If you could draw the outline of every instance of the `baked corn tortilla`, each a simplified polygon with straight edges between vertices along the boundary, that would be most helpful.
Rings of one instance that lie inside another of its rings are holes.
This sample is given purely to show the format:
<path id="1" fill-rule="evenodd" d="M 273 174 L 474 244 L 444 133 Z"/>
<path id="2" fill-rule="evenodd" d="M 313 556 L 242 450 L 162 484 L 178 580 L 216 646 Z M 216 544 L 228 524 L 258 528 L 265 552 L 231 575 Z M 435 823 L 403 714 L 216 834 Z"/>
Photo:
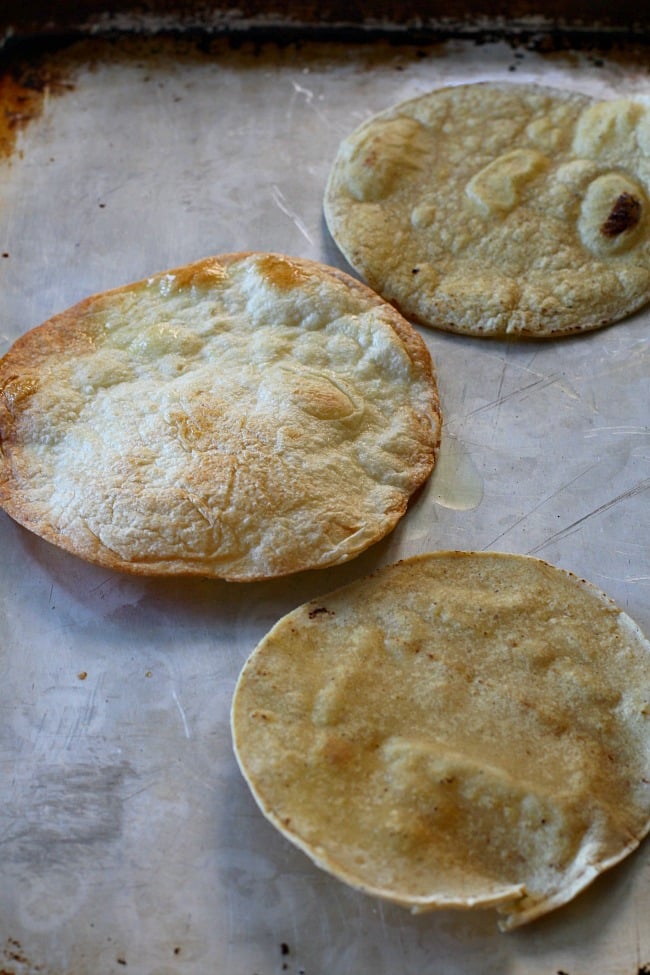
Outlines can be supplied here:
<path id="1" fill-rule="evenodd" d="M 232 732 L 237 761 L 264 815 L 319 866 L 353 887 L 419 912 L 437 908 L 497 908 L 503 930 L 515 928 L 564 904 L 638 845 L 650 828 L 650 645 L 633 621 L 597 589 L 568 572 L 531 557 L 495 553 L 439 552 L 407 559 L 296 609 L 278 622 L 254 650 L 239 676 L 232 707 Z"/>
<path id="2" fill-rule="evenodd" d="M 331 234 L 352 267 L 377 291 L 397 305 L 408 318 L 432 327 L 476 336 L 549 337 L 591 330 L 619 320 L 640 308 L 650 299 L 650 103 L 623 98 L 600 101 L 580 93 L 527 84 L 484 82 L 438 89 L 399 104 L 369 119 L 342 142 L 329 174 L 323 209 Z"/>
<path id="3" fill-rule="evenodd" d="M 316 262 L 261 252 L 211 257 L 87 299 L 22 336 L 0 361 L 0 505 L 16 520 L 44 538 L 85 559 L 113 568 L 143 574 L 198 574 L 242 581 L 267 578 L 347 561 L 392 530 L 405 511 L 409 499 L 433 469 L 440 435 L 440 408 L 430 355 L 418 333 L 389 305 L 350 276 Z"/>

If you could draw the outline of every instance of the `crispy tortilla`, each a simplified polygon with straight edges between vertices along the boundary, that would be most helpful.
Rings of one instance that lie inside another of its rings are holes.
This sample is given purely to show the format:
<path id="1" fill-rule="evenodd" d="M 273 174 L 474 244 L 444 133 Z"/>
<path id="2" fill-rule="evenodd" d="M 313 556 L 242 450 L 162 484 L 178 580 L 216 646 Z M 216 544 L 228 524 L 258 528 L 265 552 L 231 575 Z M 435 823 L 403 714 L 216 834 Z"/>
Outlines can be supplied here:
<path id="1" fill-rule="evenodd" d="M 408 559 L 300 607 L 280 620 L 254 650 L 240 676 L 233 701 L 232 726 L 236 757 L 261 810 L 278 829 L 325 870 L 358 889 L 418 911 L 440 908 L 498 908 L 502 929 L 511 929 L 559 907 L 633 850 L 650 829 L 650 644 L 630 618 L 591 585 L 567 572 L 530 557 L 489 553 L 440 552 Z"/>
<path id="2" fill-rule="evenodd" d="M 625 98 L 598 101 L 582 94 L 533 85 L 484 82 L 439 89 L 402 103 L 371 118 L 342 142 L 329 176 L 323 208 L 331 234 L 348 261 L 375 290 L 394 303 L 410 319 L 432 327 L 475 336 L 550 337 L 592 330 L 623 318 L 650 301 L 650 104 Z"/>
<path id="3" fill-rule="evenodd" d="M 391 306 L 349 276 L 315 262 L 253 252 L 211 258 L 87 299 L 21 337 L 0 362 L 0 505 L 23 526 L 74 554 L 108 567 L 143 574 L 197 574 L 241 581 L 267 578 L 347 561 L 390 532 L 404 513 L 410 496 L 431 474 L 439 441 L 440 411 L 430 356 L 420 336 Z"/>

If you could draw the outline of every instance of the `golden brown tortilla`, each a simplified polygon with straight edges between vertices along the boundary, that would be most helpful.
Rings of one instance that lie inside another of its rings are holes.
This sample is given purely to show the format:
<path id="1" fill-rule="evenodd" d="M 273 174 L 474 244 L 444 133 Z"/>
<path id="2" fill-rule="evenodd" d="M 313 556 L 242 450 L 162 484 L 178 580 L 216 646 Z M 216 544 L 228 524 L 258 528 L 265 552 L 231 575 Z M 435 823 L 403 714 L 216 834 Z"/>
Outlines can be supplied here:
<path id="1" fill-rule="evenodd" d="M 592 586 L 569 573 L 530 557 L 490 553 L 440 552 L 408 559 L 296 609 L 278 622 L 253 652 L 240 675 L 232 708 L 234 746 L 241 769 L 264 815 L 321 867 L 355 888 L 413 909 L 497 907 L 503 929 L 511 929 L 559 907 L 633 850 L 650 829 L 650 644 L 629 617 Z"/>
<path id="2" fill-rule="evenodd" d="M 373 288 L 398 306 L 406 317 L 429 326 L 475 336 L 548 337 L 592 330 L 625 317 L 650 300 L 650 104 L 626 98 L 598 101 L 582 94 L 533 85 L 485 82 L 439 89 L 401 103 L 371 118 L 342 142 L 330 173 L 323 206 L 329 229 L 345 257 Z"/>
<path id="3" fill-rule="evenodd" d="M 405 512 L 410 495 L 426 480 L 434 465 L 441 420 L 429 351 L 413 328 L 386 302 L 345 274 L 317 263 L 273 254 L 251 253 L 212 257 L 82 301 L 19 339 L 0 362 L 0 504 L 16 520 L 49 541 L 103 566 L 145 574 L 191 573 L 237 580 L 261 579 L 346 561 L 388 533 Z"/>

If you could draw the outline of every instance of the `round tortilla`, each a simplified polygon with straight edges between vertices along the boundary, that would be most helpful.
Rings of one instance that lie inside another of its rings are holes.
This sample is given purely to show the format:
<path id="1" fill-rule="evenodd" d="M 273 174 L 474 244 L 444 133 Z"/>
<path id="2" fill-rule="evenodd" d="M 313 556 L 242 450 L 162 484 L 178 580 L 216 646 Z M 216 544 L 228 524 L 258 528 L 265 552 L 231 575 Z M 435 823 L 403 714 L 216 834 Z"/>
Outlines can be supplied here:
<path id="1" fill-rule="evenodd" d="M 420 336 L 393 308 L 356 280 L 325 265 L 275 254 L 251 253 L 216 256 L 89 298 L 21 337 L 0 361 L 0 504 L 13 518 L 42 537 L 92 562 L 140 574 L 198 574 L 246 582 L 344 562 L 390 532 L 406 510 L 409 497 L 428 477 L 434 465 L 440 432 L 440 410 L 431 359 Z"/>
<path id="2" fill-rule="evenodd" d="M 631 852 L 650 828 L 650 644 L 630 618 L 589 583 L 535 558 L 495 553 L 438 552 L 405 560 L 296 609 L 278 622 L 251 655 L 240 675 L 231 709 L 234 746 L 239 765 L 264 815 L 322 868 L 355 888 L 413 909 L 497 907 L 504 931 L 528 922 L 567 902 L 603 872 Z"/>
<path id="3" fill-rule="evenodd" d="M 624 98 L 600 102 L 582 94 L 533 85 L 484 82 L 439 89 L 400 104 L 368 120 L 342 142 L 328 179 L 323 209 L 331 234 L 347 260 L 376 291 L 395 304 L 407 318 L 428 326 L 475 336 L 543 338 L 587 331 L 621 319 L 650 301 L 650 105 Z"/>

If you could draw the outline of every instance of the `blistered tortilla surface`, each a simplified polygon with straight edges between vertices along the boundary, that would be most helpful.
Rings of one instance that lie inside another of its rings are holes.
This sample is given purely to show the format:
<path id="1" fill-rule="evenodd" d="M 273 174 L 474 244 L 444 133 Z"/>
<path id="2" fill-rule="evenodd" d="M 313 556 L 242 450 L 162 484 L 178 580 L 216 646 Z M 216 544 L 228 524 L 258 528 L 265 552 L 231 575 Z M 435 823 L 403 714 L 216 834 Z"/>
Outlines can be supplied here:
<path id="1" fill-rule="evenodd" d="M 354 887 L 418 911 L 439 908 L 497 907 L 503 929 L 517 927 L 563 904 L 638 845 L 650 827 L 650 645 L 630 618 L 595 588 L 564 571 L 533 558 L 498 554 L 433 553 L 404 561 L 299 608 L 279 621 L 253 652 L 240 675 L 231 712 L 235 750 L 240 766 L 263 813 L 320 866 Z"/>
<path id="2" fill-rule="evenodd" d="M 433 327 L 474 336 L 547 337 L 591 330 L 623 318 L 650 301 L 650 103 L 622 97 L 601 102 L 583 94 L 528 84 L 486 82 L 439 89 L 404 102 L 368 120 L 341 143 L 330 173 L 323 206 L 330 232 L 348 261 L 375 289 L 397 305 L 408 318 Z"/>
<path id="3" fill-rule="evenodd" d="M 41 536 L 82 557 L 113 568 L 145 574 L 191 573 L 237 580 L 262 579 L 348 560 L 388 533 L 404 513 L 410 496 L 432 472 L 439 440 L 440 416 L 433 366 L 423 340 L 396 311 L 363 285 L 324 264 L 253 252 L 209 258 L 88 299 L 22 336 L 0 361 L 0 503 L 12 517 Z"/>

